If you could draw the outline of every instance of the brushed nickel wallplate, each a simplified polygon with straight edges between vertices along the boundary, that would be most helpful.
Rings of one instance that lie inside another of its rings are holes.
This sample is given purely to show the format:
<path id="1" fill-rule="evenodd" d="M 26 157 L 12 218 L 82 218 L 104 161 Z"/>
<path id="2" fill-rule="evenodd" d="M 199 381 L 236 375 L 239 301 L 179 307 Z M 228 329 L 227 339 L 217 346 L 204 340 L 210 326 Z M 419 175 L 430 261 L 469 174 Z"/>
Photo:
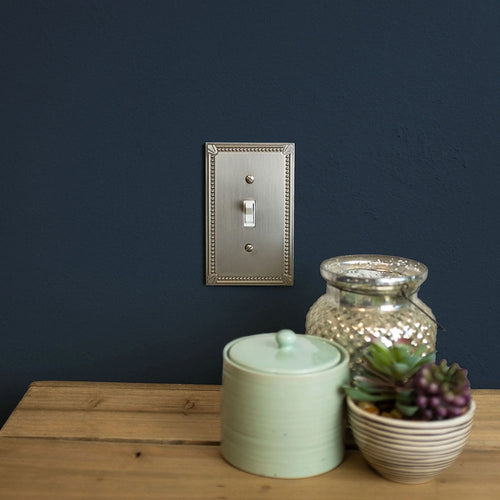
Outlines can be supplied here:
<path id="1" fill-rule="evenodd" d="M 206 174 L 206 285 L 274 285 L 289 286 L 293 285 L 294 170 L 295 148 L 293 143 L 205 143 Z"/>

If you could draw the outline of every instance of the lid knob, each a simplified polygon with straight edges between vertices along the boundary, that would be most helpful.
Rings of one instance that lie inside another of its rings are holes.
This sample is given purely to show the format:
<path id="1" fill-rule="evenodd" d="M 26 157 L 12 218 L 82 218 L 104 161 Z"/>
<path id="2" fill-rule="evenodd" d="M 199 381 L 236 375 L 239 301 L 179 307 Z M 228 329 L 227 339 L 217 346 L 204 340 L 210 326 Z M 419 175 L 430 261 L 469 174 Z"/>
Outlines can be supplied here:
<path id="1" fill-rule="evenodd" d="M 279 331 L 276 335 L 276 340 L 280 349 L 284 349 L 287 350 L 291 349 L 294 345 L 296 341 L 296 334 L 292 330 L 284 329 Z"/>

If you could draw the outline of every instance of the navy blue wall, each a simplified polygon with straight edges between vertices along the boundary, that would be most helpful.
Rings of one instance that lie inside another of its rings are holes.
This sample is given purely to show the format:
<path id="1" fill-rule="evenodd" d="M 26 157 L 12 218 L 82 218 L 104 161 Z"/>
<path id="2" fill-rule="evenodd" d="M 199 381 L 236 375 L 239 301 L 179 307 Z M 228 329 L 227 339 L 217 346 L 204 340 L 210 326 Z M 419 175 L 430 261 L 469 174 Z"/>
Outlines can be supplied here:
<path id="1" fill-rule="evenodd" d="M 220 383 L 222 346 L 237 336 L 289 327 L 303 332 L 305 313 L 324 288 L 318 265 L 324 258 L 351 253 L 385 253 L 415 258 L 427 264 L 431 273 L 420 295 L 447 328 L 437 341 L 440 355 L 468 367 L 474 387 L 500 387 L 497 292 L 500 275 L 497 254 L 500 139 L 500 5 L 493 1 L 186 1 L 3 1 L 0 5 L 0 68 L 2 138 L 0 147 L 1 291 L 0 401 L 4 416 L 12 409 L 31 381 L 43 379 L 201 383 Z M 203 146 L 205 141 L 291 141 L 296 143 L 295 287 L 204 287 L 204 179 Z"/>

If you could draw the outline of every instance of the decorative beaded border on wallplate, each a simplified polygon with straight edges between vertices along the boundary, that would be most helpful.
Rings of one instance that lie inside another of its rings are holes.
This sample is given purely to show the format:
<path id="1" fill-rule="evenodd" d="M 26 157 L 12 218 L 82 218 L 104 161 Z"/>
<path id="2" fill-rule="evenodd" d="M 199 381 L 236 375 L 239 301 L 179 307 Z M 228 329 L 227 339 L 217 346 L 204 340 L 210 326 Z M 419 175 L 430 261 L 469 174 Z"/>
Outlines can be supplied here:
<path id="1" fill-rule="evenodd" d="M 206 285 L 270 285 L 293 286 L 293 195 L 294 159 L 295 147 L 293 143 L 205 143 L 206 172 L 206 229 L 207 233 L 206 244 Z M 220 276 L 216 270 L 216 241 L 215 206 L 215 159 L 218 154 L 226 152 L 236 153 L 243 152 L 282 153 L 284 157 L 285 179 L 285 208 L 284 241 L 284 262 L 282 274 L 274 276 Z"/>

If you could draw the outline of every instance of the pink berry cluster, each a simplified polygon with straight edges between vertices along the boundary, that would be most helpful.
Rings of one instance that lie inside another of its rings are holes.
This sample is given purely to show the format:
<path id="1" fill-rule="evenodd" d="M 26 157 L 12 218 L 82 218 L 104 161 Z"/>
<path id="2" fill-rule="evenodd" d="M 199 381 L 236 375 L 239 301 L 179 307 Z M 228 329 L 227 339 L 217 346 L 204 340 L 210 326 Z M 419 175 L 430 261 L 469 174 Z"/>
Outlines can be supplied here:
<path id="1" fill-rule="evenodd" d="M 459 416 L 463 414 L 468 410 L 471 400 L 470 383 L 467 377 L 467 370 L 463 369 L 456 363 L 448 366 L 446 360 L 442 360 L 440 364 L 429 363 L 421 367 L 414 379 L 414 384 L 419 417 L 424 420 L 440 420 Z"/>

